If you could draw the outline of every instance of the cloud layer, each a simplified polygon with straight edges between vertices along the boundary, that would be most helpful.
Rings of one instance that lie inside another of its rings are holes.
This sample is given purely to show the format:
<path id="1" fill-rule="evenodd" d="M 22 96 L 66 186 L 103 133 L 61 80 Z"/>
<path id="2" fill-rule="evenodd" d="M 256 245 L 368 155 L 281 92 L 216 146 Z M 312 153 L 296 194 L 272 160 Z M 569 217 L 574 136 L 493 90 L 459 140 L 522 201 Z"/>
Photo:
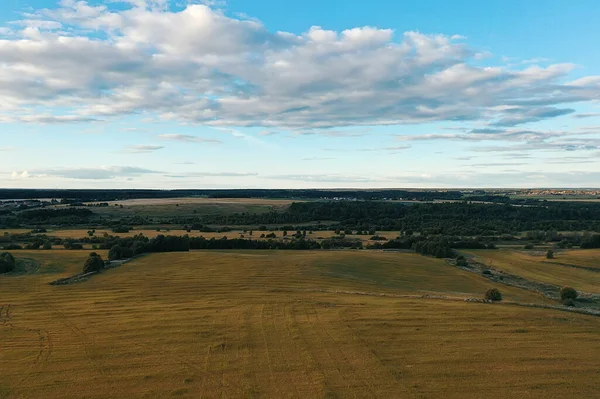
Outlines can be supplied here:
<path id="1" fill-rule="evenodd" d="M 431 35 L 415 32 L 397 33 L 391 30 L 364 26 L 337 32 L 313 26 L 304 33 L 272 32 L 257 21 L 228 16 L 224 12 L 202 4 L 192 4 L 176 9 L 166 1 L 126 1 L 124 7 L 93 6 L 85 1 L 63 0 L 57 8 L 34 11 L 0 30 L 0 122 L 45 123 L 89 122 L 122 115 L 147 114 L 167 120 L 222 126 L 255 126 L 284 129 L 308 129 L 368 125 L 389 125 L 438 121 L 487 121 L 490 125 L 505 128 L 559 117 L 575 112 L 569 104 L 598 100 L 600 93 L 600 76 L 590 76 L 568 81 L 567 76 L 575 66 L 568 64 L 558 64 L 541 67 L 527 63 L 514 66 L 481 66 L 484 54 L 468 47 L 460 36 Z M 164 136 L 168 139 L 187 141 L 184 137 Z"/>

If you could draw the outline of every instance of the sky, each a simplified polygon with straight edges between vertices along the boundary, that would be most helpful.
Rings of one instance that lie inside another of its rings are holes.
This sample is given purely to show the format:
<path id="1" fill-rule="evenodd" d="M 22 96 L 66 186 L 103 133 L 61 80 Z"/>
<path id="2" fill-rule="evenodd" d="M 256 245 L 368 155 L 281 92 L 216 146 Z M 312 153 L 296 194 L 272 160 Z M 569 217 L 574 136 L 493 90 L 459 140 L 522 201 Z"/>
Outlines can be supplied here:
<path id="1" fill-rule="evenodd" d="M 595 49 L 600 33 L 600 1 L 567 2 L 562 0 L 423 0 L 417 1 L 359 0 L 187 0 L 1 0 L 0 5 L 0 188 L 369 188 L 600 187 L 600 53 Z"/>

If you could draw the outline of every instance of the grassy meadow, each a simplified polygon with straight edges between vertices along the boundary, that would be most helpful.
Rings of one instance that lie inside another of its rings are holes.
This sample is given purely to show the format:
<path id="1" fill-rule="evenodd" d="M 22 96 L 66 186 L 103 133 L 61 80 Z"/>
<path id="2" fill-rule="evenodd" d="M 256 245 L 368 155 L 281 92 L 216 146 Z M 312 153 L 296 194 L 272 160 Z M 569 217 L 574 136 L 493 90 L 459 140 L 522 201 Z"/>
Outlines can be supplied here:
<path id="1" fill-rule="evenodd" d="M 40 267 L 25 274 L 0 276 L 0 398 L 38 398 L 42 397 L 93 398 L 439 398 L 526 397 L 530 398 L 597 397 L 600 378 L 600 318 L 545 309 L 420 298 L 424 294 L 438 294 L 457 298 L 481 296 L 487 288 L 499 287 L 507 301 L 547 303 L 548 299 L 520 289 L 496 285 L 476 275 L 448 266 L 441 260 L 405 253 L 388 253 L 365 251 L 259 251 L 167 253 L 148 255 L 79 284 L 51 287 L 47 282 L 79 272 L 87 251 L 14 251 L 15 256 L 34 260 Z"/>

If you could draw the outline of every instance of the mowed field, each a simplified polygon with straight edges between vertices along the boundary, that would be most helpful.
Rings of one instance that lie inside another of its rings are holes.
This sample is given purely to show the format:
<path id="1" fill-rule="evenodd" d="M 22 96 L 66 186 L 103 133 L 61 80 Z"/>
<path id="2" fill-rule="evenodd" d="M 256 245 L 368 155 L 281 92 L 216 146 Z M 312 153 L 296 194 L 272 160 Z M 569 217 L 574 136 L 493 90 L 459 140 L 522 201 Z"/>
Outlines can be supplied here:
<path id="1" fill-rule="evenodd" d="M 555 253 L 555 259 L 547 259 L 544 253 L 510 250 L 472 250 L 466 252 L 474 256 L 476 260 L 493 268 L 521 276 L 528 279 L 561 286 L 571 286 L 581 291 L 592 293 L 600 293 L 600 250 L 562 250 Z"/>
<path id="2" fill-rule="evenodd" d="M 51 287 L 47 282 L 78 272 L 86 256 L 84 251 L 15 251 L 18 257 L 35 259 L 42 266 L 32 274 L 0 276 L 0 398 L 29 398 L 52 397 L 79 398 L 187 397 L 192 398 L 517 398 L 597 397 L 600 380 L 600 318 L 551 310 L 447 300 L 418 298 L 424 294 L 442 294 L 451 297 L 480 297 L 487 288 L 498 287 L 508 301 L 545 302 L 539 295 L 509 287 L 497 286 L 477 276 L 446 265 L 443 261 L 411 254 L 358 251 L 193 252 L 149 255 L 76 285 Z"/>

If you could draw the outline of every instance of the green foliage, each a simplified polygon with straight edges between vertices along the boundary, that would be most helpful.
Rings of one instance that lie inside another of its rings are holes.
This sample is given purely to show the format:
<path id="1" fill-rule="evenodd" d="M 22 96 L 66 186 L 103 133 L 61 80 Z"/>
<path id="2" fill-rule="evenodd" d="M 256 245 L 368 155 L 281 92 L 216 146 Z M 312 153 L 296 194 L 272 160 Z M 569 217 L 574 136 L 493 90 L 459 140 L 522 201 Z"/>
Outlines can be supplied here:
<path id="1" fill-rule="evenodd" d="M 46 241 L 45 241 L 42 248 L 45 250 L 51 250 L 52 248 L 52 242 L 48 240 Z"/>
<path id="2" fill-rule="evenodd" d="M 85 273 L 95 272 L 104 269 L 104 262 L 100 255 L 94 252 L 92 252 L 88 257 L 85 262 L 84 264 L 83 271 Z"/>
<path id="3" fill-rule="evenodd" d="M 534 249 L 534 245 L 530 243 L 526 244 L 524 247 L 524 249 L 529 250 L 530 250 Z"/>
<path id="4" fill-rule="evenodd" d="M 131 229 L 130 227 L 122 226 L 116 226 L 112 229 L 113 233 L 128 233 Z"/>
<path id="5" fill-rule="evenodd" d="M 116 245 L 114 245 L 110 250 L 108 255 L 108 259 L 112 261 L 113 260 L 127 259 L 132 257 L 134 254 L 134 252 L 132 248 Z"/>
<path id="6" fill-rule="evenodd" d="M 487 290 L 485 294 L 485 299 L 489 301 L 501 301 L 502 299 L 502 295 L 500 291 L 496 288 L 492 288 L 492 289 Z"/>
<path id="7" fill-rule="evenodd" d="M 3 252 L 5 253 L 0 253 L 0 274 L 5 273 L 7 273 L 13 271 L 15 267 L 15 260 L 12 254 L 8 252 Z"/>
<path id="8" fill-rule="evenodd" d="M 573 288 L 571 287 L 562 287 L 559 293 L 560 295 L 561 300 L 565 301 L 566 300 L 576 300 L 578 296 L 578 292 Z"/>
<path id="9" fill-rule="evenodd" d="M 552 250 L 548 250 L 546 254 L 546 258 L 549 259 L 554 259 L 554 251 Z"/>

